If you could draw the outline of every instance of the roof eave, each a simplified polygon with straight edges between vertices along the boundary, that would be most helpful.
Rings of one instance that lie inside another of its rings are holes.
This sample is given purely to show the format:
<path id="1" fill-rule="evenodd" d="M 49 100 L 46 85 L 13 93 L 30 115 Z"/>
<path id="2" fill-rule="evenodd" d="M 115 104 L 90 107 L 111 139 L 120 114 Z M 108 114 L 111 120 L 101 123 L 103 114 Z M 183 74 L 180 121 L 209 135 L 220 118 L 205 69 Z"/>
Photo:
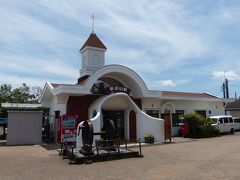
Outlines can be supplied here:
<path id="1" fill-rule="evenodd" d="M 102 48 L 86 45 L 88 46 L 84 46 L 86 47 L 80 49 L 79 52 L 82 53 L 86 50 L 89 49 L 101 51 L 106 52 L 107 48 L 105 49 L 106 48 Z"/>

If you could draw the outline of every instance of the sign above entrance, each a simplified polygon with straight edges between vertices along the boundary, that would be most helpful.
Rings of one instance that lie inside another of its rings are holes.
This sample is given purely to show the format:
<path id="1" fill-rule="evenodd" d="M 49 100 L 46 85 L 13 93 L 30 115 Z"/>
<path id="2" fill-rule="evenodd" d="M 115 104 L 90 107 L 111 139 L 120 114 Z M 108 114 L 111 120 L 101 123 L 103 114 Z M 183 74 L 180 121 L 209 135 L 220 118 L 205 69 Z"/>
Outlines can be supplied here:
<path id="1" fill-rule="evenodd" d="M 129 88 L 123 86 L 113 85 L 115 86 L 110 86 L 105 88 L 103 84 L 104 83 L 100 83 L 98 84 L 94 84 L 94 85 L 91 90 L 92 93 L 95 94 L 104 94 L 108 95 L 109 94 L 121 92 L 125 93 L 129 95 L 131 91 Z"/>
<path id="2" fill-rule="evenodd" d="M 108 95 L 109 94 L 121 92 L 125 93 L 129 95 L 130 93 L 130 89 L 126 87 L 120 86 L 113 86 L 109 87 L 105 89 Z"/>

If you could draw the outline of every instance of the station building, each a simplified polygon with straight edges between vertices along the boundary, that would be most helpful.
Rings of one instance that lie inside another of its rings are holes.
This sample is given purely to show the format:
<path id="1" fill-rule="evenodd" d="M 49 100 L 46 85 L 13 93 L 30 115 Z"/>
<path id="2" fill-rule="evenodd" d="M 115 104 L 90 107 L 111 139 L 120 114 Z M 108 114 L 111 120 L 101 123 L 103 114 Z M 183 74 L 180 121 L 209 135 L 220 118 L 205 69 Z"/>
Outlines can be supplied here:
<path id="1" fill-rule="evenodd" d="M 41 99 L 42 106 L 50 108 L 50 120 L 53 131 L 57 132 L 57 123 L 56 119 L 59 115 L 68 114 L 77 114 L 79 122 L 90 118 L 94 123 L 94 129 L 99 132 L 104 124 L 104 119 L 109 118 L 113 119 L 118 133 L 119 137 L 123 139 L 143 139 L 146 134 L 150 133 L 155 135 L 155 141 L 164 141 L 169 135 L 174 136 L 178 134 L 179 128 L 179 120 L 185 114 L 196 112 L 206 117 L 224 114 L 225 110 L 224 103 L 226 99 L 219 98 L 210 94 L 204 93 L 181 92 L 163 91 L 149 90 L 141 77 L 134 71 L 126 66 L 114 64 L 105 65 L 105 57 L 106 47 L 95 33 L 91 33 L 86 41 L 81 48 L 80 52 L 82 60 L 81 63 L 80 76 L 75 84 L 58 84 L 46 82 Z M 170 132 L 168 127 L 170 127 Z"/>

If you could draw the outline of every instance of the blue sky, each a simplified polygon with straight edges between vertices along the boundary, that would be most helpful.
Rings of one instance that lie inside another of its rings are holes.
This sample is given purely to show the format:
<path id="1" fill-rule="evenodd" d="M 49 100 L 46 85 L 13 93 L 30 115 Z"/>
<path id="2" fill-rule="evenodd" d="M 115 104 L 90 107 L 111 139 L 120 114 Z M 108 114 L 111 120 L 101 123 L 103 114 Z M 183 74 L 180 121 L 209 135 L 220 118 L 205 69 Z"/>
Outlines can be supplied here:
<path id="1" fill-rule="evenodd" d="M 74 84 L 79 76 L 81 58 L 79 50 L 91 32 L 91 14 L 95 14 L 95 32 L 107 47 L 106 58 L 106 64 L 119 64 L 127 66 L 133 69 L 142 77 L 149 89 L 194 92 L 207 92 L 222 97 L 221 87 L 224 77 L 224 72 L 229 81 L 230 96 L 234 97 L 235 91 L 239 97 L 240 95 L 240 0 L 200 0 L 133 0 L 129 1 L 125 0 L 89 0 L 85 1 L 73 0 L 28 0 L 1 0 L 0 5 L 0 84 L 7 83 L 17 87 L 24 82 L 31 86 L 37 85 L 43 87 L 45 82 L 65 83 Z"/>

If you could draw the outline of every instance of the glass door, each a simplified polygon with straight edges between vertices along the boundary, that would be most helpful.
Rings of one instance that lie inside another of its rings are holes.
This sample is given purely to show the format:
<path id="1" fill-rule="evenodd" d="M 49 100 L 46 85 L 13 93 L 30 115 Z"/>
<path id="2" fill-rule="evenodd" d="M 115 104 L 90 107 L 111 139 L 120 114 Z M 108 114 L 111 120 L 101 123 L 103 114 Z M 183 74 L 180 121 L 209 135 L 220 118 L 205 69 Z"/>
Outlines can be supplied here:
<path id="1" fill-rule="evenodd" d="M 113 120 L 116 128 L 116 134 L 120 139 L 124 139 L 124 111 L 122 110 L 102 110 L 103 114 L 103 124 L 106 119 L 110 119 Z"/>

